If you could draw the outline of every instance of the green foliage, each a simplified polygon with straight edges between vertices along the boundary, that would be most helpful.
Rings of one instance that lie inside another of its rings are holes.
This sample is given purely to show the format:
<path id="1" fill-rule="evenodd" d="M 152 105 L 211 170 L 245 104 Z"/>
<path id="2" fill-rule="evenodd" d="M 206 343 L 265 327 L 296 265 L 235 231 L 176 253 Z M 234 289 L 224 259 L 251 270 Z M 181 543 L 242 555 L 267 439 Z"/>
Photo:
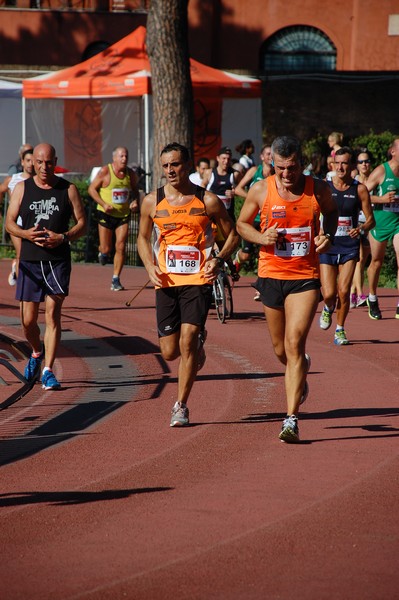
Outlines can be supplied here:
<path id="1" fill-rule="evenodd" d="M 387 248 L 385 256 L 383 265 L 381 271 L 379 281 L 379 286 L 389 288 L 396 288 L 397 284 L 397 269 L 396 254 L 392 242 L 389 242 Z"/>
<path id="2" fill-rule="evenodd" d="M 87 262 L 97 262 L 98 248 L 98 229 L 96 221 L 92 217 L 94 208 L 95 208 L 93 200 L 89 197 L 88 190 L 89 182 L 86 180 L 82 180 L 78 179 L 74 180 L 70 179 L 76 186 L 81 196 L 84 205 L 89 227 L 86 235 L 73 242 L 71 245 L 71 253 L 73 262 L 84 262 L 87 256 Z"/>
<path id="3" fill-rule="evenodd" d="M 377 134 L 370 130 L 369 134 L 359 136 L 349 141 L 349 145 L 355 150 L 367 150 L 371 152 L 372 158 L 372 166 L 373 168 L 380 164 L 389 160 L 387 152 L 392 143 L 395 138 L 399 137 L 399 135 L 394 134 L 389 131 L 387 131 Z"/>
<path id="4" fill-rule="evenodd" d="M 317 136 L 309 140 L 304 141 L 302 145 L 302 150 L 305 162 L 309 163 L 314 155 L 318 154 L 322 156 L 327 152 L 328 148 L 326 141 L 326 136 L 319 133 L 318 132 Z"/>

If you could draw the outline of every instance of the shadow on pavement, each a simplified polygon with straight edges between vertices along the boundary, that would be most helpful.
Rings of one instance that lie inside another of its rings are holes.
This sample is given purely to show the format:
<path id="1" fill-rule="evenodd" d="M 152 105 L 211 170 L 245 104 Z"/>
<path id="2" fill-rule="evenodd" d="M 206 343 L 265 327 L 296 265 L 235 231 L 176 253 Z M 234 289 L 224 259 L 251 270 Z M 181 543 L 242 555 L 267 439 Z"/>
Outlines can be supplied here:
<path id="1" fill-rule="evenodd" d="M 31 505 L 39 504 L 43 503 L 61 506 L 122 499 L 138 494 L 163 492 L 175 489 L 171 487 L 150 487 L 148 488 L 137 488 L 117 490 L 107 490 L 91 492 L 87 491 L 44 492 L 24 492 L 0 494 L 0 507 Z"/>

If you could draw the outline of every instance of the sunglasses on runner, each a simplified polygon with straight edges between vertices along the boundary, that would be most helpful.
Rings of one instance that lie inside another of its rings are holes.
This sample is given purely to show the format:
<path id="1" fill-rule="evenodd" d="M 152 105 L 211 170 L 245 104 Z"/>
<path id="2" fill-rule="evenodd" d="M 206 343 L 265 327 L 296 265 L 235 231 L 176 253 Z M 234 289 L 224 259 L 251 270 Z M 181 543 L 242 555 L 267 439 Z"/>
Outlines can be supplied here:
<path id="1" fill-rule="evenodd" d="M 358 159 L 357 164 L 370 163 L 371 161 L 367 159 L 368 160 L 359 160 Z"/>

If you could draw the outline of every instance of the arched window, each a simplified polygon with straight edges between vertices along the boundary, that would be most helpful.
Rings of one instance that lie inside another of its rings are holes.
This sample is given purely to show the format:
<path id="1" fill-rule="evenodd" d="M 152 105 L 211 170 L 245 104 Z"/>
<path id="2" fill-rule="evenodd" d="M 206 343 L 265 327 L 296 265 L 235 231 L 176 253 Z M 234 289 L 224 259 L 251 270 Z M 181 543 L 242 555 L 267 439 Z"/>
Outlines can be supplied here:
<path id="1" fill-rule="evenodd" d="M 336 49 L 330 38 L 320 30 L 309 26 L 292 26 L 280 30 L 264 42 L 261 49 L 261 71 L 268 72 L 317 72 L 334 71 L 336 67 Z"/>

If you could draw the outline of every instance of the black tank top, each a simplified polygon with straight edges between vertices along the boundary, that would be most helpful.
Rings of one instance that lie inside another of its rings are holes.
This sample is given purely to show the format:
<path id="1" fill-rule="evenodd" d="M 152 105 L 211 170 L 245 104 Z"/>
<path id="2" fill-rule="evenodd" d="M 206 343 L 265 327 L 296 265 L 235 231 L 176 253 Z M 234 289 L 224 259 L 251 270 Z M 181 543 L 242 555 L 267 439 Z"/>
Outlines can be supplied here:
<path id="1" fill-rule="evenodd" d="M 358 224 L 359 213 L 361 209 L 361 204 L 358 195 L 358 187 L 359 181 L 353 180 L 350 186 L 345 190 L 338 190 L 334 185 L 332 181 L 327 182 L 331 188 L 332 196 L 338 207 L 339 215 L 339 219 L 337 231 L 335 235 L 334 244 L 324 253 L 331 254 L 336 254 L 343 253 L 358 249 L 360 245 L 360 238 L 351 238 L 347 233 L 348 229 L 356 228 Z"/>
<path id="2" fill-rule="evenodd" d="M 70 220 L 72 216 L 72 211 L 68 195 L 69 182 L 64 179 L 57 177 L 57 181 L 54 187 L 50 189 L 42 189 L 36 185 L 33 178 L 26 179 L 24 183 L 24 190 L 19 213 L 22 220 L 22 229 L 27 230 L 38 225 L 56 233 L 62 233 L 68 230 Z M 21 259 L 28 261 L 38 261 L 63 260 L 70 259 L 70 248 L 69 243 L 65 242 L 54 248 L 43 248 L 23 238 L 21 250 Z"/>
<path id="3" fill-rule="evenodd" d="M 211 181 L 209 182 L 207 189 L 217 195 L 224 203 L 228 213 L 231 218 L 235 221 L 235 201 L 234 197 L 230 198 L 226 198 L 226 191 L 234 189 L 234 171 L 231 167 L 225 175 L 220 175 L 215 167 L 212 171 Z"/>

